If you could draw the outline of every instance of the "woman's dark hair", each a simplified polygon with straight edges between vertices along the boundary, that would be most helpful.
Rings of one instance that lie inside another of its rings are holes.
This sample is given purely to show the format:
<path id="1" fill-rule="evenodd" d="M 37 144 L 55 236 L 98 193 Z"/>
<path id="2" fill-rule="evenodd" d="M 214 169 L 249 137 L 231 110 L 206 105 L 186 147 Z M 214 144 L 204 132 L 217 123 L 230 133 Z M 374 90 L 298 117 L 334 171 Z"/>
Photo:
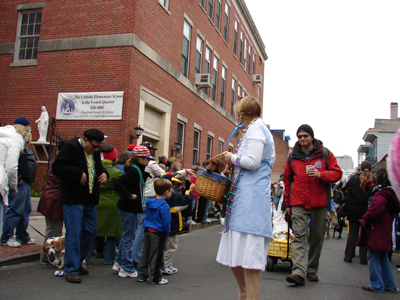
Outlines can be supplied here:
<path id="1" fill-rule="evenodd" d="M 376 183 L 377 185 L 386 186 L 390 186 L 391 184 L 389 180 L 388 175 L 387 169 L 386 167 L 383 167 L 379 168 L 376 174 Z"/>
<path id="2" fill-rule="evenodd" d="M 136 157 L 132 157 L 127 160 L 124 165 L 124 169 L 126 172 L 128 168 L 132 166 L 132 164 L 138 164 L 139 158 L 140 157 L 134 156 Z"/>
<path id="3" fill-rule="evenodd" d="M 132 157 L 132 152 L 128 150 L 125 150 L 121 152 L 118 157 L 117 163 L 120 164 L 125 164 L 128 159 Z"/>

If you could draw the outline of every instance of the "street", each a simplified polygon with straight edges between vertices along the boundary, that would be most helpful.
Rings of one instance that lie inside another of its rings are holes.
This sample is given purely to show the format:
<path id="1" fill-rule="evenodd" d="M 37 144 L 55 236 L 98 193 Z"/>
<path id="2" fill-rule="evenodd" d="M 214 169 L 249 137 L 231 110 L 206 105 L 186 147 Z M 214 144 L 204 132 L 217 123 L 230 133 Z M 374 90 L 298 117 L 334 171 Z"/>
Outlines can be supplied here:
<path id="1" fill-rule="evenodd" d="M 36 262 L 4 267 L 0 268 L 0 280 L 1 284 L 0 299 L 135 299 L 222 299 L 236 299 L 238 291 L 235 280 L 229 268 L 222 266 L 215 261 L 222 227 L 218 225 L 179 236 L 179 246 L 174 261 L 174 266 L 180 270 L 177 274 L 166 276 L 169 280 L 168 284 L 163 286 L 137 282 L 135 278 L 119 278 L 109 265 L 103 265 L 100 259 L 93 258 L 88 266 L 90 276 L 82 276 L 82 284 L 72 284 L 65 281 L 65 277 L 54 277 L 53 274 L 56 269 L 52 266 L 43 266 Z M 275 271 L 262 273 L 260 289 L 260 299 L 393 299 L 397 299 L 399 295 L 387 293 L 381 294 L 368 292 L 361 289 L 362 284 L 369 284 L 369 277 L 368 266 L 359 264 L 358 257 L 354 258 L 351 264 L 343 262 L 343 255 L 347 234 L 343 232 L 343 239 L 332 239 L 325 240 L 320 269 L 318 274 L 320 278 L 319 282 L 308 282 L 302 287 L 292 287 L 284 280 L 291 270 L 288 263 L 279 263 L 275 267 Z M 396 271 L 395 264 L 400 263 L 400 257 L 394 254 L 392 264 L 396 282 L 400 287 L 400 273 Z"/>

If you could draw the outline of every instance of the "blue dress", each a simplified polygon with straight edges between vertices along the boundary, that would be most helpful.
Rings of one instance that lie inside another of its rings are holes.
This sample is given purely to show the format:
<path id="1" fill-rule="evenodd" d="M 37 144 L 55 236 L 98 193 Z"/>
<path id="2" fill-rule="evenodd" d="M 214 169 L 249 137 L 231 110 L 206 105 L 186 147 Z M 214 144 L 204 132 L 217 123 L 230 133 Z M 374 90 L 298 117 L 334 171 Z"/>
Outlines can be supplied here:
<path id="1" fill-rule="evenodd" d="M 240 158 L 239 168 L 237 174 L 243 168 L 243 173 L 237 186 L 235 197 L 232 206 L 228 232 L 222 234 L 221 241 L 217 257 L 217 261 L 222 264 L 232 267 L 240 266 L 244 268 L 265 270 L 266 260 L 268 254 L 269 242 L 273 240 L 270 189 L 271 184 L 270 179 L 272 167 L 275 161 L 275 148 L 272 135 L 262 120 L 259 119 L 249 126 L 239 146 L 237 154 L 232 156 L 233 164 L 239 156 Z"/>

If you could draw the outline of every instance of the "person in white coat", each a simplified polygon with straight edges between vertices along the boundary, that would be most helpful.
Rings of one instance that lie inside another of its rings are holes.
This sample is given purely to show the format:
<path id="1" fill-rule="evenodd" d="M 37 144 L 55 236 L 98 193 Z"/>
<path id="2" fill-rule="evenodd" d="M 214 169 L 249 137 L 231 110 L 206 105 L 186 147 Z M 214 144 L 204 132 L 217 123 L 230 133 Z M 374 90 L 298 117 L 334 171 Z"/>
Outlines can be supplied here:
<path id="1" fill-rule="evenodd" d="M 17 192 L 18 176 L 18 160 L 21 152 L 25 146 L 25 142 L 30 141 L 31 135 L 23 125 L 8 125 L 0 128 L 0 201 L 0 224 L 2 224 L 3 210 L 3 205 L 8 205 L 8 193 L 14 196 Z"/>

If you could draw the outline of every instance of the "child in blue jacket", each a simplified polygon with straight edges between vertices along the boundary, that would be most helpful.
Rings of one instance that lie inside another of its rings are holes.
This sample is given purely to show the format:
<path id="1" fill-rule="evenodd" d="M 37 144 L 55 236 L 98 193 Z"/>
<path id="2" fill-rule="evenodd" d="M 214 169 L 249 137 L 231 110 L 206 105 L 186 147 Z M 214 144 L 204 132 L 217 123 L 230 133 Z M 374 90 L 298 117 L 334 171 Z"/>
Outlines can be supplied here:
<path id="1" fill-rule="evenodd" d="M 144 222 L 144 229 L 145 227 L 144 238 L 143 251 L 138 263 L 138 281 L 141 282 L 148 281 L 149 284 L 167 284 L 168 280 L 162 277 L 161 268 L 163 257 L 163 252 L 166 240 L 169 235 L 171 226 L 171 220 L 170 209 L 165 199 L 171 197 L 172 182 L 166 179 L 159 179 L 154 182 L 154 188 L 157 196 L 149 198 L 146 203 L 146 216 Z"/>

